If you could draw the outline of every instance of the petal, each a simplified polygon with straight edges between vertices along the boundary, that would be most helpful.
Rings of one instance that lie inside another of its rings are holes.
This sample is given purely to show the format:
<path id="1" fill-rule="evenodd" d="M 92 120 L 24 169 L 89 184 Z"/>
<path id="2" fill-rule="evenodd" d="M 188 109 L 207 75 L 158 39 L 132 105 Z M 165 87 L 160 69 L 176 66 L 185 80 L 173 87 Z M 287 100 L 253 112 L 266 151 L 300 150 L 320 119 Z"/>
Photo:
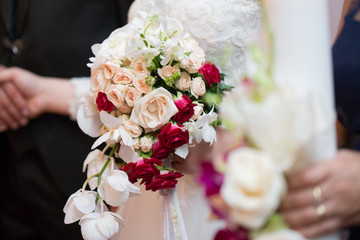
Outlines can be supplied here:
<path id="1" fill-rule="evenodd" d="M 98 229 L 102 234 L 108 238 L 109 238 L 117 232 L 118 232 L 119 228 L 119 224 L 113 216 L 107 212 L 104 212 L 100 218 L 96 220 L 96 225 Z"/>
<path id="2" fill-rule="evenodd" d="M 137 195 L 141 194 L 141 190 L 136 186 L 130 182 L 128 186 L 130 193 L 130 197 L 139 196 Z"/>
<path id="3" fill-rule="evenodd" d="M 97 149 L 95 149 L 95 150 L 89 153 L 86 158 L 83 164 L 83 172 L 85 172 L 87 165 L 92 161 L 97 159 L 101 159 L 101 151 Z"/>
<path id="4" fill-rule="evenodd" d="M 91 115 L 87 115 L 85 108 L 86 108 L 84 104 L 80 104 L 79 108 L 77 112 L 77 120 L 79 128 L 86 134 L 92 137 L 97 137 L 101 135 L 100 131 L 102 124 L 99 114 Z"/>
<path id="5" fill-rule="evenodd" d="M 107 141 L 110 137 L 111 136 L 111 132 L 108 132 L 106 133 L 97 139 L 92 146 L 91 149 L 93 149 L 97 147 L 102 144 L 102 143 Z"/>
<path id="6" fill-rule="evenodd" d="M 68 210 L 71 204 L 73 204 L 73 201 L 74 197 L 78 196 L 81 190 L 80 188 L 79 190 L 71 195 L 68 199 L 63 209 L 63 211 L 65 214 Z"/>
<path id="7" fill-rule="evenodd" d="M 119 128 L 122 124 L 122 121 L 119 119 L 115 117 L 104 111 L 101 111 L 100 114 L 100 118 L 103 124 L 109 128 L 114 130 Z"/>
<path id="8" fill-rule="evenodd" d="M 118 130 L 119 130 L 123 143 L 127 146 L 133 146 L 133 139 L 130 134 L 126 131 L 124 127 L 121 126 Z"/>
<path id="9" fill-rule="evenodd" d="M 108 238 L 102 234 L 99 230 L 97 226 L 97 216 L 96 218 L 90 217 L 85 217 L 87 218 L 82 218 L 79 224 L 81 225 L 81 232 L 84 239 L 85 240 L 107 240 Z M 97 213 L 95 213 L 98 215 L 101 215 Z M 93 214 L 88 214 L 91 215 Z"/>
<path id="10" fill-rule="evenodd" d="M 75 197 L 73 202 L 77 209 L 84 214 L 86 214 L 90 213 L 94 211 L 96 206 L 95 204 L 96 196 L 96 192 L 90 191 L 85 191 L 79 196 Z"/>
<path id="11" fill-rule="evenodd" d="M 185 144 L 175 149 L 175 154 L 179 156 L 184 159 L 186 158 L 189 152 L 188 145 L 189 144 Z"/>
<path id="12" fill-rule="evenodd" d="M 139 157 L 138 155 L 133 148 L 133 147 L 128 146 L 124 145 L 121 145 L 120 148 L 119 153 L 119 157 L 124 161 L 127 163 L 131 162 L 135 162 L 137 161 Z"/>
<path id="13" fill-rule="evenodd" d="M 108 176 L 100 185 L 98 189 L 99 195 L 104 199 L 106 203 L 112 206 L 119 206 L 126 202 L 129 197 L 129 191 L 128 186 L 130 182 L 129 182 L 127 174 L 125 172 L 118 170 L 114 170 L 111 176 Z"/>
<path id="14" fill-rule="evenodd" d="M 77 209 L 74 204 L 70 204 L 67 209 L 64 220 L 65 225 L 66 224 L 70 224 L 75 222 L 81 219 L 84 215 L 84 214 L 77 210 Z"/>

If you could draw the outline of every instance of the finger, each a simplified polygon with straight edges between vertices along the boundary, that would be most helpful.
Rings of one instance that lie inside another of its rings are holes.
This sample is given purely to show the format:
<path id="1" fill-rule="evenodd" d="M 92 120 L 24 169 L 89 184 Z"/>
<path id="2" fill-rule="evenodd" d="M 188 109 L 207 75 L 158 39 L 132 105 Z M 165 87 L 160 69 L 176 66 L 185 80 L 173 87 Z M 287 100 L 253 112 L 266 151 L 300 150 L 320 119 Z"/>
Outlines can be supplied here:
<path id="1" fill-rule="evenodd" d="M 17 129 L 18 126 L 17 125 L 14 121 L 9 114 L 1 104 L 0 105 L 0 118 L 2 122 L 6 127 L 6 128 Z"/>
<path id="2" fill-rule="evenodd" d="M 323 162 L 311 165 L 311 166 L 297 173 L 287 176 L 288 190 L 295 189 L 310 187 L 318 184 L 322 181 L 327 177 L 328 177 L 330 173 L 331 161 L 323 161 Z"/>
<path id="3" fill-rule="evenodd" d="M 289 191 L 286 195 L 282 200 L 279 210 L 281 212 L 290 210 L 307 206 L 307 205 L 311 205 L 314 203 L 313 190 L 312 188 L 306 188 L 304 189 Z"/>
<path id="4" fill-rule="evenodd" d="M 2 122 L 0 118 L 0 132 L 5 132 L 7 129 L 7 125 L 6 127 L 5 123 Z"/>
<path id="5" fill-rule="evenodd" d="M 26 118 L 22 115 L 22 113 L 18 111 L 13 102 L 9 99 L 7 95 L 4 91 L 2 87 L 0 87 L 0 103 L 3 108 L 7 113 L 8 117 L 8 121 L 12 120 L 11 121 L 10 125 L 13 129 L 18 127 L 18 125 L 27 123 L 26 122 Z M 5 84 L 1 85 L 4 86 L 4 85 Z M 4 121 L 6 121 L 5 118 Z"/>
<path id="6" fill-rule="evenodd" d="M 20 112 L 26 121 L 26 119 L 27 115 L 28 117 L 29 112 L 26 100 L 24 97 L 14 85 L 14 84 L 10 82 L 7 82 L 3 84 L 5 92 L 10 100 L 14 103 L 18 113 L 19 112 Z"/>
<path id="7" fill-rule="evenodd" d="M 307 238 L 311 238 L 318 237 L 318 236 L 333 232 L 338 229 L 339 229 L 341 225 L 341 221 L 337 218 L 332 218 L 322 221 L 318 222 L 315 224 L 308 224 L 308 225 L 301 228 L 297 228 L 293 229 L 299 232 Z"/>
<path id="8" fill-rule="evenodd" d="M 326 208 L 326 203 L 322 203 L 325 209 L 324 213 L 321 216 L 317 213 L 317 209 L 315 205 L 309 205 L 302 208 L 299 208 L 294 210 L 286 211 L 282 212 L 282 215 L 285 221 L 293 228 L 299 228 L 304 227 L 310 224 L 314 224 L 315 223 L 323 220 L 327 218 L 328 214 L 328 210 Z"/>

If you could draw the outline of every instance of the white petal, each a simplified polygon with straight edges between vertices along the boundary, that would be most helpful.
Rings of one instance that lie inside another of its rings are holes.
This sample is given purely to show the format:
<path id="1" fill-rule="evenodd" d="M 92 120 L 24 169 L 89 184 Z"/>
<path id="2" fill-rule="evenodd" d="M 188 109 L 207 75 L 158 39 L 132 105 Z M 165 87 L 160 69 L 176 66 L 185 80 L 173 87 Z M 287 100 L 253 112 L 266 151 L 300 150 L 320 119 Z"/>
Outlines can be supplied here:
<path id="1" fill-rule="evenodd" d="M 122 124 L 122 121 L 119 119 L 115 117 L 104 111 L 101 111 L 100 114 L 100 118 L 103 124 L 109 128 L 114 130 L 119 128 Z"/>
<path id="2" fill-rule="evenodd" d="M 133 148 L 134 147 L 127 146 L 123 144 L 123 145 L 120 146 L 119 155 L 120 158 L 124 161 L 128 163 L 132 162 L 136 162 L 137 161 L 139 157 L 138 155 Z"/>
<path id="3" fill-rule="evenodd" d="M 126 146 L 133 146 L 133 139 L 129 133 L 123 128 L 125 127 L 121 127 L 118 129 L 122 138 L 122 140 Z"/>
<path id="4" fill-rule="evenodd" d="M 79 223 L 81 226 L 81 232 L 84 239 L 85 240 L 107 240 L 108 238 L 101 233 L 98 228 L 96 222 L 97 222 L 97 218 L 101 216 L 100 215 L 99 213 L 91 213 L 93 214 L 86 215 L 81 219 Z"/>
<path id="5" fill-rule="evenodd" d="M 98 220 L 97 218 L 96 225 L 97 227 L 102 234 L 108 238 L 109 238 L 117 232 L 118 232 L 119 228 L 119 224 L 114 217 L 110 214 L 106 212 L 104 212 L 102 216 Z"/>
<path id="6" fill-rule="evenodd" d="M 98 189 L 99 194 L 106 202 L 108 204 L 112 206 L 119 206 L 126 202 L 129 197 L 129 190 L 128 186 L 130 182 L 129 182 L 127 174 L 125 172 L 118 170 L 114 170 L 112 174 L 104 179 L 104 180 L 100 185 Z"/>
<path id="7" fill-rule="evenodd" d="M 186 144 L 183 145 L 175 149 L 175 154 L 179 156 L 184 159 L 186 158 L 189 152 L 188 145 Z"/>
<path id="8" fill-rule="evenodd" d="M 64 220 L 65 225 L 66 224 L 70 224 L 75 222 L 81 219 L 84 215 L 84 214 L 77 210 L 76 206 L 74 204 L 70 204 L 68 208 L 67 209 Z"/>
<path id="9" fill-rule="evenodd" d="M 89 153 L 86 158 L 83 164 L 83 172 L 85 172 L 87 165 L 92 161 L 97 159 L 101 159 L 101 151 L 97 149 L 95 149 L 95 150 Z"/>
<path id="10" fill-rule="evenodd" d="M 75 197 L 73 202 L 77 209 L 84 214 L 88 214 L 94 211 L 96 206 L 95 204 L 96 196 L 97 195 L 96 192 L 90 191 L 85 191 L 79 196 Z"/>
<path id="11" fill-rule="evenodd" d="M 79 108 L 77 112 L 77 122 L 80 129 L 86 134 L 92 137 L 97 137 L 101 135 L 100 131 L 102 124 L 99 114 L 89 116 L 86 112 L 84 104 L 80 104 Z"/>
<path id="12" fill-rule="evenodd" d="M 216 138 L 216 134 L 215 129 L 211 126 L 209 124 L 205 123 L 202 129 L 202 134 L 204 141 L 210 143 L 211 145 Z"/>
<path id="13" fill-rule="evenodd" d="M 98 138 L 94 143 L 91 148 L 92 149 L 93 149 L 97 147 L 108 140 L 110 138 L 111 134 L 111 132 L 108 132 Z"/>
<path id="14" fill-rule="evenodd" d="M 138 196 L 140 193 L 141 195 L 141 191 L 138 187 L 131 183 L 130 182 L 128 186 L 130 193 L 130 197 Z"/>
<path id="15" fill-rule="evenodd" d="M 79 190 L 71 195 L 68 199 L 63 209 L 63 211 L 65 214 L 68 210 L 73 201 L 74 197 L 78 196 L 81 190 L 80 188 Z"/>

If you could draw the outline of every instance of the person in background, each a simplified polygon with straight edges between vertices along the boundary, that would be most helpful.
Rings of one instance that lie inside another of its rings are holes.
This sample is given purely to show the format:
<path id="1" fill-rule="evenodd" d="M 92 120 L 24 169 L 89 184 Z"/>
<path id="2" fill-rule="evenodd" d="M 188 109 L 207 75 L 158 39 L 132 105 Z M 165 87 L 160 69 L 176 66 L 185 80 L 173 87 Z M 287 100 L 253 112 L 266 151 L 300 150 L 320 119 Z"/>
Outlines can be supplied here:
<path id="1" fill-rule="evenodd" d="M 0 209 L 0 239 L 37 239 L 81 239 L 80 227 L 75 224 L 65 225 L 62 210 L 68 197 L 81 187 L 85 176 L 81 173 L 82 163 L 88 153 L 93 140 L 80 131 L 76 122 L 69 119 L 77 94 L 75 81 L 69 81 L 72 77 L 90 76 L 90 70 L 86 65 L 91 54 L 91 45 L 103 41 L 113 30 L 127 23 L 127 13 L 132 0 L 36 0 L 0 0 L 0 153 L 1 181 L 2 185 Z"/>

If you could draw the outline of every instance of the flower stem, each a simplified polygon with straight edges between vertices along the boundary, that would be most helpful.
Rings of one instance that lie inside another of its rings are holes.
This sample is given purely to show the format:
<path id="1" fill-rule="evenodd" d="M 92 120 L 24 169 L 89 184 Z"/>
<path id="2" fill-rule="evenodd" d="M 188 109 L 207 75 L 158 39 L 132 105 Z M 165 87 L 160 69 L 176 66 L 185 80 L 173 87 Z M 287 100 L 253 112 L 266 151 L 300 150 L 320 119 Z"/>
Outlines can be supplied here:
<path id="1" fill-rule="evenodd" d="M 98 174 L 98 186 L 100 185 L 101 181 L 101 177 L 106 168 L 109 163 L 111 158 L 118 149 L 119 148 L 119 144 L 116 144 L 112 149 L 108 157 L 108 158 L 105 163 L 103 167 L 99 173 Z"/>
<path id="2" fill-rule="evenodd" d="M 98 176 L 98 172 L 97 174 L 94 174 L 87 178 L 83 185 L 82 190 L 84 191 L 90 179 L 91 179 Z"/>

